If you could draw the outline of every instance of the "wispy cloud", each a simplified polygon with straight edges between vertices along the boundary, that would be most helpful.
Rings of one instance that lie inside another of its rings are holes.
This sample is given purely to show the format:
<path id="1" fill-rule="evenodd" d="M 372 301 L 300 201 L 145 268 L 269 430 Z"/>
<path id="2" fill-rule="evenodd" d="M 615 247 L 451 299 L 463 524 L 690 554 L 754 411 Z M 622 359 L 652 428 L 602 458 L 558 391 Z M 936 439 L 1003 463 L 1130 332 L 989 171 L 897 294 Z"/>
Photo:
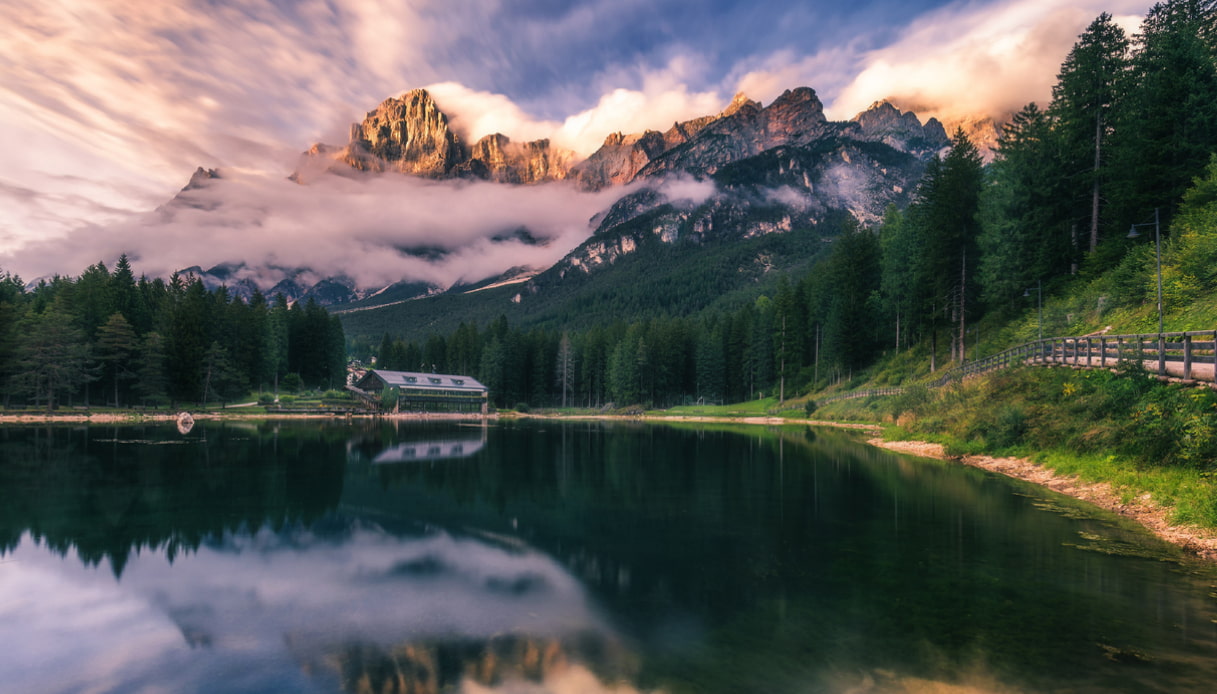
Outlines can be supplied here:
<path id="1" fill-rule="evenodd" d="M 851 80 L 830 100 L 830 116 L 847 119 L 879 98 L 891 98 L 924 117 L 934 116 L 950 118 L 985 116 L 1002 119 L 1033 100 L 1045 104 L 1051 97 L 1051 89 L 1060 66 L 1082 30 L 1102 12 L 1124 13 L 1120 20 L 1131 29 L 1149 4 L 1142 0 L 1086 0 L 1066 3 L 1059 0 L 1007 0 L 994 3 L 954 3 L 917 19 L 893 43 L 852 57 Z M 822 62 L 811 62 L 811 71 L 822 69 Z"/>
<path id="2" fill-rule="evenodd" d="M 327 175 L 305 186 L 258 173 L 236 172 L 183 195 L 180 203 L 103 228 L 87 227 L 50 242 L 35 242 L 4 266 L 14 268 L 28 278 L 52 274 L 66 265 L 76 272 L 100 260 L 110 263 L 121 253 L 128 253 L 139 272 L 158 277 L 188 266 L 240 261 L 259 269 L 252 279 L 268 287 L 284 277 L 281 269 L 310 268 L 321 276 L 348 275 L 364 286 L 377 286 L 408 278 L 448 286 L 460 280 L 476 281 L 521 265 L 543 267 L 555 262 L 590 235 L 589 219 L 623 193 L 620 189 L 588 194 L 566 184 L 520 187 L 478 182 L 439 182 L 395 174 L 349 178 Z M 450 251 L 437 261 L 408 253 L 419 246 Z M 522 227 L 544 243 L 536 246 L 510 237 L 510 233 Z"/>

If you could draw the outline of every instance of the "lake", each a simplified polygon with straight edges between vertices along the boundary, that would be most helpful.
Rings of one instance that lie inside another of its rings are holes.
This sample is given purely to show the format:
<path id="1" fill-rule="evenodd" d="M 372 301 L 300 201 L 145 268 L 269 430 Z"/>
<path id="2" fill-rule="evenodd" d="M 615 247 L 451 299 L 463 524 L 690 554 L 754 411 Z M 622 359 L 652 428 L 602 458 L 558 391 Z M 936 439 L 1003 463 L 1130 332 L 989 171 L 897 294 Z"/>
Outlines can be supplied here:
<path id="1" fill-rule="evenodd" d="M 0 427 L 0 669 L 4 692 L 377 692 L 1209 692 L 1217 681 L 1217 572 L 1114 515 L 1020 482 L 959 465 L 904 456 L 867 446 L 851 433 L 818 429 L 543 421 L 476 424 L 280 421 L 200 424 L 183 436 L 172 425 Z"/>

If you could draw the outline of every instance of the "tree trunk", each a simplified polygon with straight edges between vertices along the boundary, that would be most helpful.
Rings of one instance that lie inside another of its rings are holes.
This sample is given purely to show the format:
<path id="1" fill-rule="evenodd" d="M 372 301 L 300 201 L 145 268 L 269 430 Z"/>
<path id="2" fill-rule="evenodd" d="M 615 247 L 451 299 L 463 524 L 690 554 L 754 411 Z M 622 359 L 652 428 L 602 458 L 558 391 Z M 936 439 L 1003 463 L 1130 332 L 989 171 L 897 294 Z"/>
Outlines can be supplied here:
<path id="1" fill-rule="evenodd" d="M 1102 115 L 1101 111 L 1096 111 L 1095 125 L 1094 155 L 1092 189 L 1090 240 L 1089 250 L 1093 254 L 1097 247 L 1099 223 L 1100 189 L 1099 173 L 1101 165 L 1101 151 Z"/>

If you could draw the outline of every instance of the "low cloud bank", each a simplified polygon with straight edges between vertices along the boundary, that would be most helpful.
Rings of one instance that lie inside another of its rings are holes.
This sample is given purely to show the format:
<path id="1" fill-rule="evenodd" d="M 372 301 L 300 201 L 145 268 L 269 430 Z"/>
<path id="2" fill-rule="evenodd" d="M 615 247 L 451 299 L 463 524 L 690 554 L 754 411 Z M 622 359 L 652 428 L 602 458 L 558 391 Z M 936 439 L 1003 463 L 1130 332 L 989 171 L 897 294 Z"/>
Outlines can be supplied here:
<path id="1" fill-rule="evenodd" d="M 305 267 L 322 276 L 347 275 L 366 288 L 403 280 L 424 281 L 447 287 L 459 281 L 477 281 L 516 266 L 548 267 L 590 235 L 589 219 L 628 190 L 583 193 L 570 185 L 509 186 L 482 182 L 433 181 L 394 174 L 348 178 L 331 175 L 305 186 L 255 173 L 223 172 L 224 178 L 209 181 L 206 187 L 186 192 L 159 210 L 104 227 L 94 226 L 74 230 L 61 239 L 31 243 L 0 260 L 0 266 L 30 278 L 65 272 L 76 274 L 99 260 L 111 264 L 122 252 L 129 255 L 137 272 L 162 277 L 184 267 L 242 261 L 253 270 L 255 283 L 268 288 L 283 277 L 283 270 Z M 419 255 L 420 247 L 440 252 Z M 512 234 L 523 227 L 529 235 Z"/>

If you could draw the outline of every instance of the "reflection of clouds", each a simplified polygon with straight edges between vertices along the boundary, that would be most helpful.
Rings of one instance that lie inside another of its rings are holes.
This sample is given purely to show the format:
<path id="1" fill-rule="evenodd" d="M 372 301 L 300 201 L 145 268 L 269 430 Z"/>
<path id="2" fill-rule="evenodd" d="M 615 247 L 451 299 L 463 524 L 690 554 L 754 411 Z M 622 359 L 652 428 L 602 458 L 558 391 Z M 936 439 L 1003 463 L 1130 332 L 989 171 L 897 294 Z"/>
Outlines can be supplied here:
<path id="1" fill-rule="evenodd" d="M 392 537 L 374 528 L 358 527 L 330 538 L 299 530 L 229 538 L 170 563 L 161 555 L 132 556 L 119 583 L 107 571 L 84 567 L 73 554 L 61 559 L 25 538 L 0 571 L 0 670 L 17 691 L 227 691 L 272 686 L 302 678 L 298 662 L 310 662 L 352 642 L 381 645 L 458 640 L 480 642 L 508 632 L 555 639 L 590 633 L 611 636 L 591 606 L 581 585 L 550 557 L 528 549 L 511 549 L 442 533 L 406 538 Z"/>

